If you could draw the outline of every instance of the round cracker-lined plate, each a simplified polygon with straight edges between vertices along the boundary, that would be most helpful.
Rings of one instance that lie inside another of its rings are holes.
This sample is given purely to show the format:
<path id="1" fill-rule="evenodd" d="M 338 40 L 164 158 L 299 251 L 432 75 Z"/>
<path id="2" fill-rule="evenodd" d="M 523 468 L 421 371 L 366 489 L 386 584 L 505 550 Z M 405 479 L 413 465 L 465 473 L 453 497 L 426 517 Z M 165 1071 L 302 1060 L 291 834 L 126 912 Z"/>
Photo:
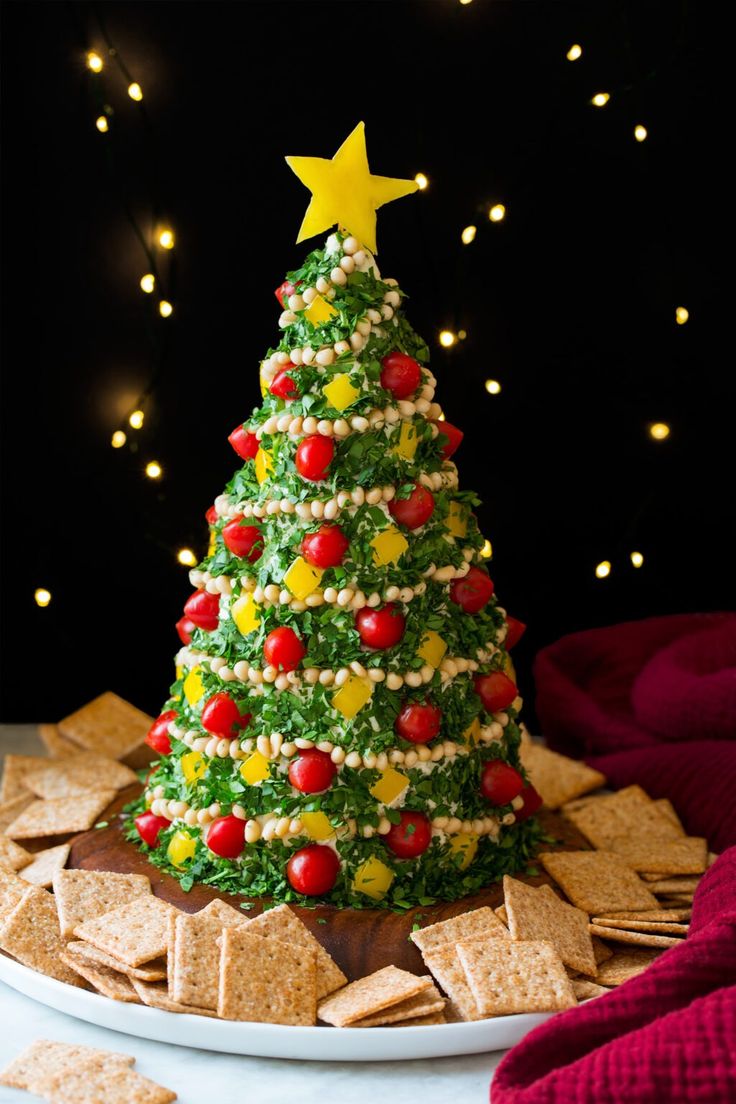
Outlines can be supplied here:
<path id="1" fill-rule="evenodd" d="M 0 980 L 21 993 L 51 1008 L 99 1026 L 142 1038 L 200 1049 L 253 1056 L 331 1061 L 362 1061 L 405 1060 L 487 1052 L 510 1047 L 555 1013 L 532 1013 L 498 1017 L 475 1022 L 406 1027 L 344 1028 L 291 1026 L 222 1020 L 187 1014 L 171 1013 L 141 1005 L 118 1002 L 89 991 L 65 984 L 30 969 L 0 953 Z"/>

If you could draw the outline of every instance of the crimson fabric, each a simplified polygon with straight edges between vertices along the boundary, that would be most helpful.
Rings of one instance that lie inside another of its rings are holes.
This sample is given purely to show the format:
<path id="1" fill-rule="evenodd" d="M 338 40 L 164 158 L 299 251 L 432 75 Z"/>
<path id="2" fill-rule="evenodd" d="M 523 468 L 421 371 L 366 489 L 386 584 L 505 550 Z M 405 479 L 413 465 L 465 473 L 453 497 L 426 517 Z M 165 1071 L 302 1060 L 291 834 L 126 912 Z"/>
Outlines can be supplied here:
<path id="1" fill-rule="evenodd" d="M 535 664 L 536 704 L 541 729 L 550 747 L 584 760 L 604 773 L 614 788 L 638 782 L 654 797 L 669 797 L 690 833 L 706 836 L 716 852 L 736 843 L 736 614 L 715 613 L 656 618 L 573 634 L 540 651 Z"/>
<path id="2" fill-rule="evenodd" d="M 555 1015 L 510 1051 L 497 1068 L 491 1089 L 491 1104 L 677 1104 L 725 1104 L 736 1101 L 736 847 L 724 853 L 704 877 L 696 893 L 689 936 L 683 944 L 662 954 L 642 975 L 579 1008 Z"/>

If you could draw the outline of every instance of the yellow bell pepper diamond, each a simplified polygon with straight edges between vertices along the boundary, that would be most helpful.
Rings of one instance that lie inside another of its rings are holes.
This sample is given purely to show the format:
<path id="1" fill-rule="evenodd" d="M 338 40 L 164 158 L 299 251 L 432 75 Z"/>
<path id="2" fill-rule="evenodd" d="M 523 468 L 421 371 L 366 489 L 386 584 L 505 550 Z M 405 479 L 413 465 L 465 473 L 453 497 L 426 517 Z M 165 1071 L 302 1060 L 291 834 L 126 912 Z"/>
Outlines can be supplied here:
<path id="1" fill-rule="evenodd" d="M 255 600 L 252 594 L 248 593 L 240 596 L 231 606 L 231 617 L 241 634 L 245 636 L 257 629 L 260 622 L 261 607 Z"/>
<path id="2" fill-rule="evenodd" d="M 316 327 L 324 323 L 337 316 L 338 312 L 334 306 L 320 295 L 317 295 L 312 301 L 303 313 L 303 315 L 312 325 Z"/>
<path id="3" fill-rule="evenodd" d="M 369 701 L 373 692 L 373 684 L 369 679 L 351 675 L 342 686 L 332 695 L 332 706 L 348 719 L 352 719 Z"/>
<path id="4" fill-rule="evenodd" d="M 256 751 L 244 762 L 240 768 L 241 777 L 250 785 L 256 785 L 270 777 L 270 771 L 269 762 L 260 752 Z"/>
<path id="5" fill-rule="evenodd" d="M 344 373 L 333 377 L 330 383 L 322 388 L 323 393 L 333 408 L 341 412 L 354 403 L 360 394 L 360 389 L 354 386 L 351 382 L 348 374 Z"/>
<path id="6" fill-rule="evenodd" d="M 182 756 L 181 761 L 182 772 L 186 781 L 189 783 L 196 781 L 204 775 L 208 769 L 207 762 L 202 754 L 196 751 L 193 751 Z"/>
<path id="7" fill-rule="evenodd" d="M 408 542 L 401 532 L 394 526 L 390 526 L 372 538 L 370 542 L 373 553 L 373 561 L 376 566 L 384 566 L 390 563 L 396 563 L 409 547 Z"/>
<path id="8" fill-rule="evenodd" d="M 393 872 L 377 857 L 373 856 L 358 867 L 354 875 L 353 886 L 354 890 L 376 900 L 382 899 L 388 891 L 394 878 Z"/>
<path id="9" fill-rule="evenodd" d="M 315 811 L 313 812 L 304 812 L 298 815 L 306 834 L 312 839 L 318 841 L 324 840 L 335 836 L 335 831 L 328 818 L 322 811 Z"/>
<path id="10" fill-rule="evenodd" d="M 467 833 L 460 833 L 451 837 L 450 844 L 450 849 L 453 855 L 460 855 L 459 870 L 465 870 L 473 860 L 476 854 L 478 846 L 478 835 Z"/>
<path id="11" fill-rule="evenodd" d="M 204 686 L 202 682 L 201 674 L 202 668 L 196 665 L 189 673 L 183 683 L 183 690 L 186 700 L 190 705 L 194 705 L 201 699 L 205 692 Z"/>
<path id="12" fill-rule="evenodd" d="M 175 678 L 178 682 L 183 676 L 184 667 L 180 664 L 175 664 Z"/>
<path id="13" fill-rule="evenodd" d="M 323 574 L 323 569 L 312 566 L 299 555 L 292 563 L 284 575 L 284 582 L 296 599 L 303 600 L 316 589 L 320 582 Z"/>
<path id="14" fill-rule="evenodd" d="M 466 729 L 463 734 L 464 743 L 471 748 L 480 741 L 481 724 L 477 716 L 470 725 Z"/>
<path id="15" fill-rule="evenodd" d="M 415 454 L 418 442 L 416 428 L 413 423 L 406 421 L 402 421 L 397 441 L 391 450 L 406 460 L 412 460 Z"/>
<path id="16" fill-rule="evenodd" d="M 259 383 L 262 396 L 265 398 L 269 390 L 270 385 L 272 381 L 272 372 L 266 362 L 262 362 L 259 372 Z"/>
<path id="17" fill-rule="evenodd" d="M 270 452 L 259 447 L 254 460 L 256 478 L 259 484 L 263 484 L 268 477 L 274 470 L 273 458 Z"/>
<path id="18" fill-rule="evenodd" d="M 181 830 L 177 830 L 172 836 L 167 849 L 167 856 L 172 865 L 179 869 L 183 869 L 186 863 L 194 856 L 196 849 L 196 839 L 191 836 L 188 832 Z"/>
<path id="19" fill-rule="evenodd" d="M 442 639 L 437 632 L 428 629 L 424 634 L 422 643 L 417 653 L 418 656 L 431 666 L 438 668 L 447 651 L 447 644 Z"/>
<path id="20" fill-rule="evenodd" d="M 446 522 L 446 529 L 451 535 L 462 538 L 466 536 L 467 532 L 467 518 L 466 511 L 459 503 L 453 502 L 450 505 Z"/>
<path id="21" fill-rule="evenodd" d="M 369 791 L 373 797 L 384 805 L 388 805 L 396 799 L 409 785 L 409 780 L 407 776 L 391 767 L 389 767 L 381 773 L 379 778 Z"/>
<path id="22" fill-rule="evenodd" d="M 216 546 L 216 533 L 213 528 L 210 532 L 207 552 L 207 556 L 210 557 L 214 554 Z"/>
<path id="23" fill-rule="evenodd" d="M 514 665 L 510 655 L 507 654 L 504 663 L 504 671 L 511 680 L 515 683 L 517 682 L 517 677 Z"/>

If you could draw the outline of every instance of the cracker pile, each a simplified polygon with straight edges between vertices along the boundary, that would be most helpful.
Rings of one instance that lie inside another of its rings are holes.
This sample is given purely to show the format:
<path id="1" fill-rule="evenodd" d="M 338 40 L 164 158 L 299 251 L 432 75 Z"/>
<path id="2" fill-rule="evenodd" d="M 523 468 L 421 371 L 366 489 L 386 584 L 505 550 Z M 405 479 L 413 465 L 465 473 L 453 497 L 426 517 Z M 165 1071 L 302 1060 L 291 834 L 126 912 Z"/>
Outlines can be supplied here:
<path id="1" fill-rule="evenodd" d="M 131 1056 L 86 1046 L 40 1039 L 31 1044 L 0 1073 L 0 1085 L 28 1091 L 54 1104 L 166 1104 L 177 1099 L 176 1093 L 157 1084 L 132 1069 L 135 1059 Z"/>

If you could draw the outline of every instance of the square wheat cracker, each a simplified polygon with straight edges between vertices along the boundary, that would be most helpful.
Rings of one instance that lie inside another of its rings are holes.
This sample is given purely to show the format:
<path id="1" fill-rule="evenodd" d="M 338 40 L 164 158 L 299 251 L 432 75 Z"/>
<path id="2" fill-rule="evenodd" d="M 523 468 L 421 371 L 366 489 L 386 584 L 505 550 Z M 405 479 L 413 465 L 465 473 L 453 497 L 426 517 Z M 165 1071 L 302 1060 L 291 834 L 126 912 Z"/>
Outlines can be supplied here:
<path id="1" fill-rule="evenodd" d="M 529 1012 L 555 1011 L 572 1007 L 577 1003 L 568 977 L 559 956 L 551 944 L 543 941 L 488 941 L 484 945 L 478 940 L 458 943 L 457 952 L 482 1017 Z"/>
<path id="2" fill-rule="evenodd" d="M 147 876 L 123 873 L 77 869 L 64 869 L 53 879 L 53 887 L 57 905 L 61 934 L 66 939 L 71 939 L 77 926 L 100 916 L 130 902 L 132 899 L 151 895 L 151 885 Z"/>
<path id="3" fill-rule="evenodd" d="M 611 795 L 599 798 L 577 809 L 566 811 L 566 815 L 595 848 L 610 850 L 611 840 L 629 835 L 642 839 L 652 840 L 656 837 L 670 839 L 681 835 L 680 829 L 648 796 L 640 786 L 629 786 Z"/>
<path id="4" fill-rule="evenodd" d="M 148 982 L 132 976 L 130 981 L 141 1002 L 149 1007 L 155 1008 L 174 1013 L 181 1014 L 201 1015 L 207 1017 L 216 1017 L 216 1012 L 212 1010 L 178 1002 L 169 995 L 168 987 L 165 982 Z"/>
<path id="5" fill-rule="evenodd" d="M 51 888 L 54 878 L 65 866 L 70 850 L 70 844 L 60 844 L 60 845 L 37 852 L 33 856 L 31 862 L 22 869 L 21 877 L 27 882 L 47 889 Z"/>
<path id="6" fill-rule="evenodd" d="M 687 923 L 682 923 L 662 921 L 637 921 L 617 920 L 605 921 L 600 918 L 592 917 L 590 923 L 603 927 L 639 932 L 650 932 L 654 934 L 668 934 L 687 935 L 691 926 Z"/>
<path id="7" fill-rule="evenodd" d="M 347 984 L 347 978 L 321 944 L 288 905 L 280 905 L 267 911 L 250 921 L 249 933 L 279 939 L 283 942 L 310 948 L 315 951 L 317 972 L 317 996 L 318 1000 Z"/>
<path id="8" fill-rule="evenodd" d="M 604 914 L 609 910 L 640 909 L 657 908 L 657 900 L 633 871 L 615 854 L 602 851 L 589 851 L 569 852 L 542 852 L 538 857 L 545 869 L 563 890 L 572 903 L 590 914 Z"/>
<path id="9" fill-rule="evenodd" d="M 4 804 L 14 800 L 28 792 L 24 782 L 25 774 L 36 767 L 47 764 L 48 760 L 41 756 L 30 756 L 14 754 L 9 754 L 4 757 L 2 778 L 0 782 L 0 803 Z"/>
<path id="10" fill-rule="evenodd" d="M 57 725 L 53 724 L 41 724 L 38 726 L 39 736 L 47 751 L 50 758 L 59 758 L 79 754 L 79 748 L 61 735 Z"/>
<path id="11" fill-rule="evenodd" d="M 615 926 L 611 921 L 620 920 L 629 921 L 680 922 L 689 920 L 691 916 L 691 908 L 676 908 L 674 909 L 658 909 L 635 911 L 609 911 L 604 915 L 594 916 L 591 922 Z"/>
<path id="12" fill-rule="evenodd" d="M 483 1018 L 469 986 L 465 972 L 457 953 L 456 944 L 446 943 L 428 948 L 423 952 L 424 963 L 449 998 L 446 1012 L 449 1019 L 455 1021 L 474 1021 Z M 474 937 L 485 946 L 487 940 L 487 936 Z"/>
<path id="13" fill-rule="evenodd" d="M 203 910 L 196 914 L 170 913 L 168 990 L 171 998 L 177 1002 L 215 1010 L 218 1004 L 220 951 L 217 941 L 225 927 L 237 927 L 248 923 L 247 919 L 239 914 L 230 906 L 223 904 L 221 910 Z M 232 916 L 223 915 L 225 908 Z"/>
<path id="14" fill-rule="evenodd" d="M 63 1073 L 73 1069 L 104 1070 L 113 1065 L 132 1066 L 135 1060 L 132 1056 L 76 1044 L 40 1039 L 33 1042 L 0 1073 L 0 1084 L 34 1092 L 36 1083 L 57 1072 Z"/>
<path id="15" fill-rule="evenodd" d="M 138 1003 L 138 998 L 129 979 L 121 973 L 86 962 L 78 957 L 65 952 L 60 955 L 61 961 L 86 981 L 90 983 L 97 992 L 110 999 L 123 1002 Z"/>
<path id="16" fill-rule="evenodd" d="M 65 758 L 45 761 L 43 766 L 27 772 L 23 782 L 36 796 L 47 799 L 69 797 L 101 789 L 120 790 L 138 781 L 138 776 L 130 768 L 106 756 L 84 752 Z"/>
<path id="17" fill-rule="evenodd" d="M 106 692 L 60 722 L 59 729 L 63 736 L 86 750 L 98 752 L 114 759 L 120 759 L 135 749 L 143 742 L 152 723 L 152 718 L 112 692 Z"/>
<path id="18" fill-rule="evenodd" d="M 508 938 L 508 930 L 490 907 L 485 906 L 478 909 L 458 915 L 411 932 L 410 938 L 423 954 L 426 949 L 449 943 L 454 944 L 460 940 L 481 935 Z"/>
<path id="19" fill-rule="evenodd" d="M 607 927 L 599 925 L 591 924 L 590 928 L 591 932 L 601 937 L 615 942 L 665 948 L 676 946 L 684 942 L 684 938 L 680 937 L 653 934 L 649 932 L 639 932 L 618 928 Z"/>
<path id="20" fill-rule="evenodd" d="M 130 966 L 139 966 L 166 955 L 168 944 L 168 917 L 175 907 L 155 896 L 141 896 L 129 903 L 77 925 L 73 931 L 78 939 L 88 942 Z"/>
<path id="21" fill-rule="evenodd" d="M 606 994 L 612 990 L 608 988 L 600 985 L 595 982 L 589 981 L 582 979 L 573 979 L 571 983 L 573 991 L 577 1000 L 582 1001 Z"/>
<path id="22" fill-rule="evenodd" d="M 557 809 L 565 803 L 605 784 L 606 778 L 602 773 L 589 767 L 584 763 L 554 752 L 539 743 L 522 744 L 520 751 L 521 762 L 530 777 L 530 781 L 542 798 L 545 806 L 550 809 Z"/>
<path id="23" fill-rule="evenodd" d="M 65 947 L 59 933 L 58 920 L 53 897 L 47 890 L 33 886 L 28 886 L 23 896 L 10 912 L 4 913 L 0 933 L 0 948 L 31 969 L 72 985 L 82 985 L 81 979 L 60 960 Z"/>
<path id="24" fill-rule="evenodd" d="M 707 844 L 704 838 L 681 836 L 673 839 L 649 838 L 621 836 L 611 840 L 609 846 L 610 850 L 621 856 L 632 869 L 654 873 L 660 872 L 664 875 L 703 873 L 706 869 L 707 853 Z"/>
<path id="25" fill-rule="evenodd" d="M 123 1067 L 118 1064 L 107 1069 L 93 1072 L 87 1069 L 68 1070 L 37 1081 L 35 1091 L 51 1104 L 99 1104 L 100 1100 L 107 1104 L 166 1104 L 177 1099 L 176 1093 L 161 1086 L 128 1067 Z"/>
<path id="26" fill-rule="evenodd" d="M 150 982 L 165 980 L 167 976 L 167 964 L 164 958 L 153 960 L 144 966 L 138 967 L 131 967 L 94 947 L 82 941 L 72 941 L 66 945 L 66 953 L 74 958 L 98 968 L 103 967 L 109 970 L 113 970 L 128 977 Z"/>
<path id="27" fill-rule="evenodd" d="M 6 836 L 0 834 L 0 868 L 7 871 L 16 872 L 29 864 L 32 860 L 32 855 L 22 847 L 14 842 Z"/>
<path id="28" fill-rule="evenodd" d="M 448 1023 L 448 1021 L 443 1011 L 438 1011 L 427 1015 L 394 1022 L 384 1025 L 391 1028 L 396 1028 L 416 1026 L 424 1026 Z M 352 1024 L 353 1028 L 361 1025 L 359 1024 Z"/>
<path id="29" fill-rule="evenodd" d="M 372 1027 L 393 1024 L 409 1019 L 418 1019 L 435 1013 L 444 1011 L 445 1000 L 433 984 L 431 978 L 426 978 L 430 983 L 430 987 L 399 1003 L 361 1019 L 351 1022 L 350 1027 Z"/>
<path id="30" fill-rule="evenodd" d="M 546 940 L 552 944 L 564 964 L 587 974 L 596 974 L 596 962 L 592 941 L 588 927 L 588 914 L 572 905 L 562 902 L 548 885 L 534 888 L 506 875 L 503 880 L 505 902 L 509 920 L 509 929 L 513 940 L 518 941 Z"/>
<path id="31" fill-rule="evenodd" d="M 14 909 L 29 887 L 29 883 L 25 882 L 16 872 L 0 869 L 0 926 L 5 916 Z"/>
<path id="32" fill-rule="evenodd" d="M 673 805 L 667 798 L 662 799 L 654 799 L 655 806 L 671 820 L 680 830 L 681 836 L 686 834 L 684 827 Z"/>
<path id="33" fill-rule="evenodd" d="M 641 949 L 637 948 L 616 953 L 611 959 L 600 965 L 596 979 L 597 983 L 606 987 L 619 985 L 644 972 L 659 956 L 663 952 L 659 949 Z"/>
<path id="34" fill-rule="evenodd" d="M 102 812 L 116 798 L 116 790 L 102 790 L 72 797 L 50 800 L 35 800 L 5 830 L 7 835 L 15 839 L 31 839 L 85 831 L 91 828 Z"/>
<path id="35" fill-rule="evenodd" d="M 9 825 L 30 805 L 35 801 L 34 797 L 29 790 L 25 790 L 19 796 L 15 798 L 0 804 L 0 832 L 4 833 Z"/>
<path id="36" fill-rule="evenodd" d="M 221 1018 L 237 1020 L 298 1025 L 312 1025 L 316 1023 L 317 1007 L 316 956 L 312 949 L 283 943 L 278 940 L 250 934 L 247 927 L 224 928 L 221 938 L 220 988 L 217 1013 Z"/>
<path id="37" fill-rule="evenodd" d="M 432 987 L 432 980 L 428 976 L 420 977 L 390 965 L 347 985 L 319 1002 L 318 1015 L 321 1020 L 339 1027 L 348 1026 L 357 1020 L 374 1015 L 386 1009 L 391 1008 Z"/>

